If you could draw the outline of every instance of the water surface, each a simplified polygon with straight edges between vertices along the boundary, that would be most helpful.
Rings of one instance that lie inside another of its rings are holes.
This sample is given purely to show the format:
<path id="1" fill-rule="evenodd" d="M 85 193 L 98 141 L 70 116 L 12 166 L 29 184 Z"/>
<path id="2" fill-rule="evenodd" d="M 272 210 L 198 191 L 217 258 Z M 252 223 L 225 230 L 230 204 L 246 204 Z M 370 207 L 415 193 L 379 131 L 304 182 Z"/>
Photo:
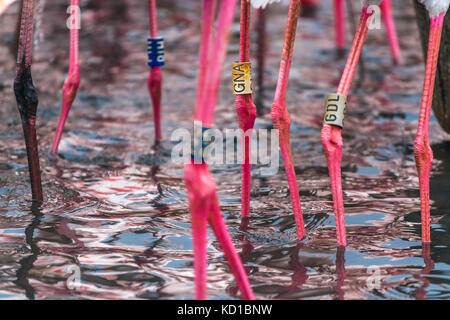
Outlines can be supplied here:
<path id="1" fill-rule="evenodd" d="M 166 58 L 163 106 L 164 150 L 155 156 L 153 149 L 153 120 L 146 84 L 147 75 L 146 56 L 147 19 L 145 2 L 129 0 L 116 4 L 81 0 L 83 16 L 80 47 L 82 82 L 61 142 L 59 157 L 55 160 L 49 153 L 60 109 L 62 84 L 67 71 L 69 35 L 65 27 L 66 4 L 47 1 L 41 26 L 38 30 L 41 40 L 35 48 L 33 75 L 39 93 L 38 132 L 46 202 L 41 206 L 31 205 L 26 156 L 19 117 L 12 89 L 14 62 L 10 49 L 14 34 L 17 5 L 12 6 L 0 19 L 0 271 L 0 299 L 193 299 L 193 258 L 187 197 L 182 179 L 183 167 L 170 162 L 170 133 L 177 128 L 191 128 L 196 89 L 200 1 L 164 1 L 159 11 L 160 31 L 166 40 Z M 349 246 L 344 250 L 337 250 L 331 191 L 320 139 L 320 130 L 326 94 L 335 91 L 344 62 L 335 58 L 333 48 L 333 23 L 331 7 L 323 6 L 318 20 L 300 20 L 287 101 L 292 120 L 291 140 L 308 236 L 302 243 L 297 242 L 287 183 L 283 166 L 275 176 L 263 177 L 256 165 L 253 169 L 251 218 L 246 232 L 240 231 L 240 166 L 217 166 L 210 168 L 217 181 L 222 209 L 233 240 L 239 250 L 257 299 L 446 299 L 450 297 L 450 139 L 432 118 L 430 136 L 435 157 L 431 181 L 432 245 L 423 249 L 420 239 L 420 201 L 413 152 L 424 72 L 423 58 L 412 8 L 395 11 L 405 63 L 401 66 L 392 66 L 384 30 L 370 31 L 364 51 L 365 73 L 357 76 L 349 99 L 344 136 L 343 182 Z M 270 38 L 266 74 L 265 116 L 257 120 L 257 127 L 271 127 L 269 109 L 275 88 L 287 9 L 274 6 L 270 12 L 268 28 Z M 218 244 L 210 230 L 208 248 L 208 294 L 210 298 L 239 299 L 239 292 Z M 236 128 L 237 120 L 229 87 L 231 76 L 226 66 L 215 122 L 219 128 Z M 239 23 L 236 16 L 226 65 L 237 59 Z M 80 268 L 81 282 L 72 290 L 66 285 L 75 265 Z"/>

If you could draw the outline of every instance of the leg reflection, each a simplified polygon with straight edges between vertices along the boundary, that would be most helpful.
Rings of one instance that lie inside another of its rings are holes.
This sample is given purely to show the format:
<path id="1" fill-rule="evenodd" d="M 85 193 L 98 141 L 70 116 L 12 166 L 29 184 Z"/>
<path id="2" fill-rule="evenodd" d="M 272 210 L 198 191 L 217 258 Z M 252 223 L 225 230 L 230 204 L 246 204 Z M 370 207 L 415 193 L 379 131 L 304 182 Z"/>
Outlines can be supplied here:
<path id="1" fill-rule="evenodd" d="M 338 295 L 338 299 L 340 300 L 344 300 L 345 298 L 345 291 L 341 288 L 344 286 L 346 277 L 345 264 L 345 247 L 340 245 L 337 249 L 336 258 L 336 270 L 337 280 L 336 285 L 334 288 Z"/>
<path id="2" fill-rule="evenodd" d="M 17 280 L 15 282 L 19 288 L 24 289 L 26 297 L 31 300 L 35 300 L 35 290 L 29 282 L 29 273 L 38 257 L 41 251 L 33 239 L 35 230 L 36 230 L 40 223 L 43 215 L 40 210 L 40 203 L 34 201 L 31 207 L 31 212 L 34 217 L 31 222 L 29 226 L 25 229 L 25 237 L 26 243 L 30 248 L 32 254 L 20 260 L 20 267 L 16 273 Z"/>
<path id="3" fill-rule="evenodd" d="M 283 299 L 288 299 L 292 297 L 292 295 L 299 291 L 306 282 L 308 278 L 307 271 L 306 267 L 300 262 L 299 255 L 300 250 L 303 246 L 303 243 L 298 243 L 294 249 L 290 257 L 289 265 L 294 272 L 292 276 L 292 284 L 285 289 L 284 293 L 278 298 Z"/>
<path id="4" fill-rule="evenodd" d="M 421 300 L 426 300 L 427 298 L 427 289 L 430 283 L 430 281 L 425 277 L 420 275 L 428 275 L 434 268 L 435 267 L 434 262 L 431 258 L 431 247 L 430 243 L 423 243 L 422 250 L 422 256 L 424 260 L 425 265 L 424 269 L 419 273 L 421 274 L 414 277 L 419 280 L 424 284 L 421 287 L 416 290 L 415 295 L 416 299 Z"/>

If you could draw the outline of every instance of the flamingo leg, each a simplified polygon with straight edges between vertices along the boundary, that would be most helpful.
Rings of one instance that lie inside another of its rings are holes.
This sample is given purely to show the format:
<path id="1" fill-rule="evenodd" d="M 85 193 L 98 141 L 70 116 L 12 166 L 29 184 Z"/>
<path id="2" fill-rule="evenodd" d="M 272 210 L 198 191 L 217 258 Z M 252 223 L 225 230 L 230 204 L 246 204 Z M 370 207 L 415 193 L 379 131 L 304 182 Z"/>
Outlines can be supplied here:
<path id="1" fill-rule="evenodd" d="M 72 26 L 70 30 L 70 47 L 69 68 L 68 75 L 63 85 L 63 95 L 62 106 L 57 128 L 52 147 L 52 153 L 57 154 L 58 149 L 61 138 L 69 112 L 76 97 L 80 82 L 79 59 L 79 29 L 72 22 Z M 75 10 L 75 7 L 79 7 L 79 0 L 70 0 L 72 10 Z M 76 12 L 72 11 L 70 16 L 77 20 L 75 16 Z"/>
<path id="2" fill-rule="evenodd" d="M 33 83 L 31 72 L 32 48 L 34 21 L 34 16 L 35 0 L 24 0 L 22 5 L 18 56 L 16 71 L 16 76 L 14 82 L 14 91 L 19 111 L 21 117 L 26 147 L 31 184 L 32 194 L 32 199 L 39 202 L 43 202 L 43 196 L 41 178 L 36 131 L 36 115 L 38 103 L 38 96 Z"/>
<path id="3" fill-rule="evenodd" d="M 331 183 L 333 197 L 337 231 L 337 238 L 339 246 L 346 246 L 346 238 L 344 212 L 343 197 L 341 175 L 341 164 L 343 144 L 340 127 L 324 123 L 321 134 L 321 140 L 327 160 Z M 369 13 L 365 6 L 362 12 L 357 31 L 352 46 L 338 89 L 338 94 L 347 96 L 354 76 L 367 32 L 367 22 L 372 13 Z"/>
<path id="4" fill-rule="evenodd" d="M 240 128 L 242 132 L 241 137 L 244 151 L 242 157 L 243 157 L 242 172 L 242 196 L 241 217 L 248 217 L 250 210 L 251 173 L 250 149 L 251 145 L 251 133 L 254 126 L 256 115 L 256 107 L 253 102 L 251 94 L 243 94 L 241 95 L 236 95 L 235 105 L 237 113 Z M 251 5 L 249 0 L 241 0 L 241 18 L 240 51 L 239 62 L 249 62 L 250 58 L 250 21 Z"/>
<path id="5" fill-rule="evenodd" d="M 215 109 L 217 102 L 223 67 L 226 55 L 226 47 L 228 43 L 230 30 L 235 8 L 237 4 L 237 0 L 222 0 L 219 10 L 217 29 L 214 38 L 214 46 L 208 48 L 203 51 L 208 52 L 208 59 L 205 61 L 200 61 L 200 65 L 207 63 L 206 67 L 200 69 L 201 72 L 205 71 L 204 80 L 204 88 L 199 90 L 204 91 L 197 94 L 201 96 L 200 104 L 196 106 L 195 115 L 195 120 L 202 122 L 204 126 L 211 127 L 214 121 Z M 212 31 L 208 33 L 212 35 Z M 199 75 L 200 79 L 203 75 Z"/>
<path id="6" fill-rule="evenodd" d="M 209 221 L 214 232 L 225 254 L 227 260 L 235 277 L 237 283 L 242 295 L 243 299 L 248 300 L 254 300 L 254 295 L 249 282 L 246 272 L 239 256 L 234 246 L 230 235 L 227 229 L 222 215 L 220 209 L 216 193 L 214 191 L 214 198 L 212 199 L 209 217 Z"/>
<path id="7" fill-rule="evenodd" d="M 204 99 L 206 90 L 206 82 L 207 78 L 210 59 L 212 47 L 212 37 L 214 32 L 213 28 L 214 20 L 214 16 L 216 9 L 216 0 L 203 0 L 203 6 L 202 29 L 201 38 L 199 58 L 199 71 L 197 88 L 196 105 L 196 111 L 195 118 L 201 118 L 200 112 L 202 108 L 199 107 L 202 106 Z"/>
<path id="8" fill-rule="evenodd" d="M 206 163 L 198 164 L 191 163 L 185 167 L 185 178 L 190 204 L 194 244 L 194 259 L 196 294 L 196 299 L 201 300 L 206 299 L 207 241 L 207 222 L 208 220 L 224 252 L 226 258 L 235 277 L 243 298 L 247 300 L 255 299 L 242 263 L 232 242 L 231 237 L 227 229 L 220 210 L 216 189 L 216 184 L 210 173 Z"/>
<path id="9" fill-rule="evenodd" d="M 335 26 L 335 38 L 336 48 L 338 56 L 342 56 L 345 52 L 346 41 L 345 30 L 345 11 L 344 0 L 334 0 L 334 8 L 335 22 L 334 20 Z"/>
<path id="10" fill-rule="evenodd" d="M 258 91 L 256 99 L 257 113 L 259 116 L 263 116 L 264 104 L 264 75 L 266 62 L 267 46 L 267 33 L 266 28 L 267 12 L 268 8 L 261 8 L 257 10 L 257 29 L 258 39 L 257 44 L 258 48 L 257 53 L 257 65 L 258 63 L 257 71 L 258 69 L 257 78 L 257 85 Z"/>
<path id="11" fill-rule="evenodd" d="M 198 300 L 205 300 L 207 296 L 207 291 L 206 287 L 207 281 L 207 224 L 208 212 L 210 208 L 210 203 L 215 191 L 215 185 L 213 179 L 205 173 L 205 169 L 201 167 L 197 170 L 197 166 L 201 166 L 203 165 L 190 164 L 185 170 L 186 184 L 190 201 L 190 208 L 192 225 L 193 241 L 194 254 L 195 286 L 196 290 L 195 297 Z M 201 184 L 196 181 L 189 180 L 189 177 L 197 175 L 199 171 L 203 172 Z M 200 184 L 203 188 L 199 188 Z"/>
<path id="12" fill-rule="evenodd" d="M 162 86 L 162 81 L 163 79 L 161 69 L 160 67 L 151 67 L 147 83 L 148 88 L 151 98 L 152 102 L 154 119 L 155 131 L 155 146 L 160 144 L 162 139 L 161 126 L 161 108 Z"/>
<path id="13" fill-rule="evenodd" d="M 162 75 L 161 68 L 158 66 L 152 66 L 149 73 L 147 84 L 148 89 L 151 97 L 153 109 L 155 132 L 155 146 L 159 145 L 162 139 L 161 126 L 161 109 L 162 87 L 163 76 Z M 157 13 L 156 0 L 148 0 L 149 12 L 150 34 L 152 38 L 156 38 L 158 33 L 157 28 Z"/>
<path id="14" fill-rule="evenodd" d="M 210 181 L 203 179 L 201 184 L 191 178 L 197 177 L 198 172 L 204 172 L 202 165 L 188 164 L 185 168 L 185 182 L 188 193 L 190 208 L 192 225 L 194 256 L 195 292 L 195 296 L 197 300 L 204 300 L 207 296 L 207 223 L 209 204 L 205 198 L 208 199 L 208 193 L 214 192 L 214 185 L 212 190 L 207 191 L 205 187 Z M 204 88 L 206 81 L 206 77 L 212 34 L 216 1 L 214 0 L 203 0 L 202 35 L 200 49 L 200 63 L 199 78 L 198 82 L 196 106 L 201 106 L 204 96 Z"/>
<path id="15" fill-rule="evenodd" d="M 444 17 L 444 13 L 431 19 L 430 26 L 429 43 L 427 57 L 426 69 L 420 113 L 418 128 L 414 148 L 414 154 L 419 177 L 421 204 L 422 238 L 422 242 L 426 243 L 430 243 L 430 225 L 429 184 L 430 174 L 433 157 L 433 153 L 429 143 L 429 123 L 434 90 L 437 66 Z"/>
<path id="16" fill-rule="evenodd" d="M 395 64 L 400 64 L 402 59 L 402 55 L 395 26 L 392 9 L 392 4 L 391 0 L 384 0 L 380 6 L 382 13 L 383 20 L 385 24 L 388 38 L 390 46 L 392 58 Z"/>
<path id="17" fill-rule="evenodd" d="M 285 167 L 295 219 L 297 236 L 300 241 L 306 236 L 300 200 L 299 193 L 290 145 L 290 138 L 289 134 L 290 126 L 290 117 L 286 107 L 286 93 L 295 39 L 298 17 L 300 9 L 300 0 L 291 0 L 289 8 L 288 20 L 286 28 L 285 39 L 276 92 L 271 111 L 271 115 L 274 126 L 274 128 L 279 130 L 279 143 Z"/>
<path id="18" fill-rule="evenodd" d="M 209 221 L 223 250 L 233 272 L 244 299 L 254 299 L 253 294 L 242 263 L 237 253 L 222 217 L 218 201 L 215 182 L 210 173 L 208 166 L 204 161 L 200 164 L 195 164 L 193 160 L 185 166 L 184 178 L 190 205 L 194 237 L 194 260 L 195 273 L 199 278 L 196 282 L 196 299 L 206 299 L 206 241 L 205 220 Z M 214 119 L 214 109 L 216 104 L 229 35 L 237 0 L 223 0 L 219 11 L 218 26 L 213 48 L 211 48 L 213 20 L 215 4 L 215 0 L 203 0 L 202 42 L 200 48 L 200 64 L 199 85 L 197 89 L 197 101 L 195 113 L 195 120 L 201 122 L 204 127 L 211 127 Z"/>

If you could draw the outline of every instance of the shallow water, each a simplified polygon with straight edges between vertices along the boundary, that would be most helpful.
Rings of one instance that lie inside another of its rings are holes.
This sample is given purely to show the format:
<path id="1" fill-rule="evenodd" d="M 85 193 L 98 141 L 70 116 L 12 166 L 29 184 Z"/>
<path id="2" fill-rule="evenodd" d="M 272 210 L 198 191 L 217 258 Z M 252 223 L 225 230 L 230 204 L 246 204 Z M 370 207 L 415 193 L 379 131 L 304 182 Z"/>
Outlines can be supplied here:
<path id="1" fill-rule="evenodd" d="M 35 48 L 33 75 L 39 94 L 38 133 L 46 201 L 41 207 L 31 206 L 25 151 L 19 117 L 12 89 L 14 62 L 9 50 L 13 37 L 17 6 L 12 6 L 0 20 L 0 275 L 0 299 L 137 299 L 193 299 L 193 261 L 189 213 L 182 175 L 183 167 L 170 162 L 170 133 L 178 127 L 191 128 L 195 97 L 199 35 L 199 1 L 165 1 L 159 12 L 160 30 L 166 39 L 166 58 L 163 106 L 164 150 L 156 156 L 152 150 L 153 122 L 146 84 L 146 50 L 147 22 L 145 2 L 129 0 L 112 7 L 81 0 L 83 15 L 80 46 L 82 82 L 61 142 L 59 158 L 55 159 L 48 154 L 59 114 L 62 84 L 68 65 L 68 33 L 65 27 L 65 5 L 47 2 L 41 28 L 41 40 Z M 319 20 L 300 19 L 287 102 L 292 120 L 291 140 L 308 236 L 304 242 L 297 243 L 287 183 L 282 165 L 277 175 L 262 177 L 257 165 L 253 169 L 251 217 L 247 232 L 240 231 L 240 165 L 211 167 L 217 182 L 223 214 L 249 275 L 257 299 L 445 299 L 450 297 L 450 145 L 449 138 L 432 118 L 430 135 L 435 158 L 431 183 L 432 217 L 431 248 L 423 248 L 420 239 L 420 208 L 418 182 L 412 150 L 416 130 L 424 71 L 423 58 L 412 8 L 395 11 L 405 60 L 402 66 L 392 67 L 384 30 L 370 31 L 364 53 L 365 78 L 355 81 L 349 102 L 344 133 L 343 181 L 349 246 L 344 251 L 337 250 L 331 192 L 320 140 L 320 125 L 326 93 L 335 91 L 345 61 L 335 59 L 333 48 L 333 22 L 331 8 L 322 7 Z M 269 106 L 274 93 L 287 9 L 273 6 L 268 27 L 270 38 L 266 76 L 265 116 L 257 120 L 257 127 L 270 127 Z M 210 231 L 209 238 L 208 298 L 239 299 L 239 293 L 218 243 Z M 236 128 L 237 120 L 229 87 L 230 75 L 226 67 L 215 122 L 219 128 Z M 237 58 L 239 24 L 236 18 L 229 48 L 227 67 Z M 81 283 L 69 290 L 67 281 L 73 274 L 75 265 L 80 268 Z"/>

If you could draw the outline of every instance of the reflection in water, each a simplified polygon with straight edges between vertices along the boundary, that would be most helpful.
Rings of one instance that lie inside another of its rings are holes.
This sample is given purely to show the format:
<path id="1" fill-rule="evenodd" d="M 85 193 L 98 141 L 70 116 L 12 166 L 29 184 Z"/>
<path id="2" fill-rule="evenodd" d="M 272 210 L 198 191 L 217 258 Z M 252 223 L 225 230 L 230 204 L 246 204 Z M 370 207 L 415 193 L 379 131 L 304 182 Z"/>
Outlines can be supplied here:
<path id="1" fill-rule="evenodd" d="M 20 267 L 17 271 L 16 276 L 17 278 L 16 283 L 18 287 L 25 290 L 25 294 L 28 299 L 35 300 L 35 290 L 29 282 L 29 273 L 38 257 L 41 252 L 40 248 L 37 245 L 34 240 L 34 234 L 40 223 L 43 215 L 40 210 L 41 204 L 34 201 L 30 209 L 33 216 L 32 222 L 26 227 L 25 232 L 25 243 L 29 246 L 32 254 L 20 260 Z"/>
<path id="2" fill-rule="evenodd" d="M 164 240 L 165 236 L 161 236 L 161 237 L 152 243 L 150 247 L 146 249 L 143 253 L 134 256 L 134 258 L 135 262 L 139 265 L 143 265 L 145 264 L 152 263 L 153 258 L 154 259 L 158 259 L 162 258 L 155 250 L 155 248 L 162 244 L 163 240 Z"/>
<path id="3" fill-rule="evenodd" d="M 163 214 L 170 208 L 160 201 L 164 199 L 163 190 L 161 183 L 158 178 L 157 174 L 161 170 L 160 166 L 156 165 L 152 165 L 150 173 L 150 176 L 157 188 L 158 195 L 153 199 L 150 202 L 154 207 L 156 210 L 160 212 L 160 214 Z"/>
<path id="4" fill-rule="evenodd" d="M 422 286 L 416 290 L 415 295 L 416 299 L 421 300 L 425 300 L 427 295 L 427 289 L 430 284 L 430 282 L 426 277 L 421 275 L 428 275 L 434 268 L 435 267 L 434 262 L 431 258 L 431 247 L 429 243 L 423 243 L 422 246 L 422 256 L 425 264 L 425 268 L 420 272 L 420 275 L 415 276 L 415 278 L 423 282 Z"/>
<path id="5" fill-rule="evenodd" d="M 304 265 L 300 262 L 299 255 L 300 250 L 304 244 L 297 244 L 292 252 L 290 256 L 289 265 L 293 272 L 291 285 L 287 287 L 285 293 L 279 299 L 289 298 L 293 293 L 300 291 L 302 286 L 306 283 L 307 279 L 308 279 L 307 270 Z"/>
<path id="6" fill-rule="evenodd" d="M 249 258 L 254 248 L 251 241 L 250 240 L 246 235 L 245 237 L 245 233 L 247 233 L 248 226 L 250 222 L 250 218 L 248 217 L 242 217 L 241 223 L 239 229 L 243 233 L 242 235 L 238 237 L 238 239 L 241 243 L 242 250 L 240 256 L 243 262 L 247 261 Z"/>
<path id="7" fill-rule="evenodd" d="M 305 283 L 308 278 L 307 274 L 307 270 L 301 262 L 300 262 L 299 258 L 299 254 L 301 247 L 302 249 L 303 244 L 298 244 L 293 251 L 291 255 L 290 264 L 291 268 L 295 271 L 292 277 L 292 288 L 299 288 Z"/>
<path id="8" fill-rule="evenodd" d="M 340 245 L 337 249 L 336 256 L 336 274 L 337 278 L 336 285 L 334 288 L 338 294 L 338 299 L 340 300 L 344 300 L 345 298 L 345 292 L 343 289 L 346 277 L 345 264 L 345 247 L 341 246 Z"/>
<path id="9" fill-rule="evenodd" d="M 76 232 L 69 227 L 70 220 L 66 218 L 61 218 L 58 222 L 58 226 L 56 232 L 61 235 L 67 237 L 71 242 L 76 244 L 76 246 L 62 247 L 54 247 L 53 250 L 58 251 L 66 252 L 71 251 L 75 251 L 84 249 L 85 247 L 84 243 L 77 237 Z M 74 260 L 76 260 L 76 258 L 74 255 Z"/>
<path id="10" fill-rule="evenodd" d="M 244 269 L 245 269 L 248 276 L 251 272 L 251 268 L 245 265 L 252 257 L 252 252 L 254 247 L 249 237 L 247 236 L 248 228 L 250 221 L 250 217 L 242 217 L 239 227 L 240 235 L 237 236 L 238 243 L 242 247 L 239 255 L 244 265 Z M 235 284 L 231 286 L 227 290 L 231 296 L 239 296 L 239 287 Z"/>

